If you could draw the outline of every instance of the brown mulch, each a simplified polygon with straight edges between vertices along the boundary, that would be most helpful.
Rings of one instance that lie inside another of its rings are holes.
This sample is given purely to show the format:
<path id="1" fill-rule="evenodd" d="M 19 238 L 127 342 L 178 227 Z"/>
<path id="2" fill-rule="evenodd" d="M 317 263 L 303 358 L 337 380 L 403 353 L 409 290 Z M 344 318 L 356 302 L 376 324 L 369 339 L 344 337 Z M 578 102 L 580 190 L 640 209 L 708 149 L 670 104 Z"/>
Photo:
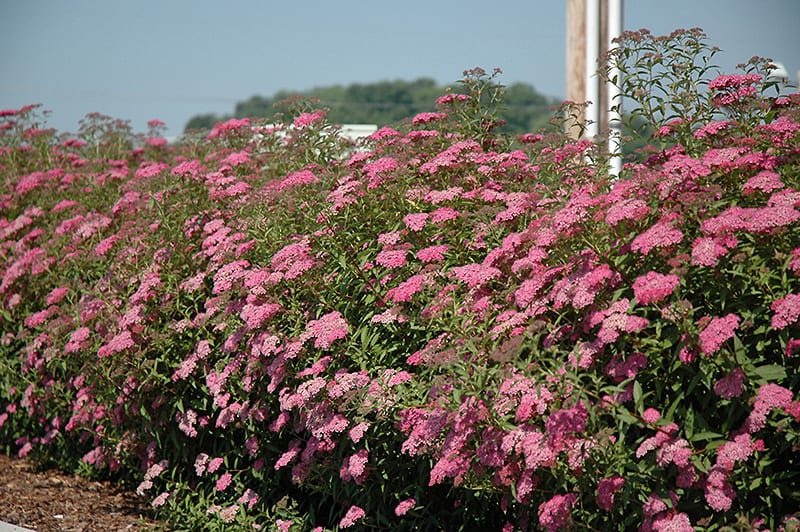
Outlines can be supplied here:
<path id="1" fill-rule="evenodd" d="M 138 497 L 134 493 L 121 490 L 109 483 L 92 481 L 79 477 L 66 475 L 54 470 L 39 471 L 32 462 L 8 457 L 0 453 L 0 521 L 39 531 L 82 531 L 153 530 L 159 525 L 150 518 L 150 508 L 146 501 Z"/>

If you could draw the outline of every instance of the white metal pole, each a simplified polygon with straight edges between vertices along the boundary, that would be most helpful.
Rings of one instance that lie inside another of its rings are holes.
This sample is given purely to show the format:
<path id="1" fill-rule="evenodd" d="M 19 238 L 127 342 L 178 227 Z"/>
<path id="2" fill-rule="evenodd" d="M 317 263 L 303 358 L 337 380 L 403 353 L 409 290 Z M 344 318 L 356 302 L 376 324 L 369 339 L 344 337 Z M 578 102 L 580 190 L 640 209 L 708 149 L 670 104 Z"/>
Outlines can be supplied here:
<path id="1" fill-rule="evenodd" d="M 586 138 L 594 141 L 599 132 L 599 105 L 600 81 L 597 74 L 600 38 L 599 20 L 600 10 L 599 0 L 586 0 L 586 20 L 585 29 L 586 41 L 585 50 L 586 54 L 585 65 L 585 95 L 588 102 L 585 115 L 586 123 Z"/>
<path id="2" fill-rule="evenodd" d="M 609 64 L 609 81 L 607 85 L 608 105 L 607 103 L 609 132 L 608 147 L 610 157 L 610 173 L 612 178 L 618 177 L 622 168 L 621 140 L 622 136 L 622 97 L 619 84 L 612 81 L 619 77 L 620 72 L 613 64 Z M 617 43 L 611 42 L 622 33 L 623 23 L 623 0 L 608 0 L 608 31 L 607 40 L 609 52 L 618 46 Z"/>

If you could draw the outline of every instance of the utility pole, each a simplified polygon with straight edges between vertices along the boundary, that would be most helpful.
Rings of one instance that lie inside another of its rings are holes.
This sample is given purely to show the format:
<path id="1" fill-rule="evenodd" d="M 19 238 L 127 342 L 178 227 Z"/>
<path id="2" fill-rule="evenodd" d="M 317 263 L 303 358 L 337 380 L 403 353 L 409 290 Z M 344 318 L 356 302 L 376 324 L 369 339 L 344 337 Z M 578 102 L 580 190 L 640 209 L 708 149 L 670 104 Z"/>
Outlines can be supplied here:
<path id="1" fill-rule="evenodd" d="M 585 22 L 586 0 L 567 0 L 566 63 L 566 99 L 578 103 L 582 103 L 586 100 L 585 93 L 585 67 L 586 53 L 585 48 L 586 40 L 585 36 L 586 30 Z M 585 115 L 581 114 L 576 120 L 568 121 L 567 125 L 567 133 L 573 138 L 577 140 L 580 134 L 580 129 L 578 123 L 582 123 L 585 119 Z"/>
<path id="2" fill-rule="evenodd" d="M 621 137 L 621 95 L 618 87 L 610 82 L 602 84 L 598 71 L 606 70 L 606 65 L 601 62 L 605 54 L 616 46 L 612 41 L 622 32 L 623 0 L 567 0 L 566 99 L 580 103 L 586 102 L 585 113 L 576 120 L 585 124 L 584 137 L 594 141 L 601 137 L 608 140 L 607 147 L 612 156 L 610 172 L 613 177 L 618 176 L 621 169 L 620 143 Z M 567 133 L 577 140 L 580 130 L 576 122 L 567 123 Z M 612 70 L 608 78 L 613 79 L 617 73 Z"/>
<path id="3" fill-rule="evenodd" d="M 605 97 L 608 134 L 608 150 L 612 157 L 610 163 L 610 175 L 615 178 L 619 176 L 622 168 L 622 95 L 619 84 L 620 71 L 612 65 L 609 65 L 608 72 L 609 81 L 605 84 L 607 91 Z M 623 28 L 623 0 L 608 0 L 607 10 L 606 47 L 608 51 L 618 48 L 618 43 L 611 42 L 622 34 Z"/>

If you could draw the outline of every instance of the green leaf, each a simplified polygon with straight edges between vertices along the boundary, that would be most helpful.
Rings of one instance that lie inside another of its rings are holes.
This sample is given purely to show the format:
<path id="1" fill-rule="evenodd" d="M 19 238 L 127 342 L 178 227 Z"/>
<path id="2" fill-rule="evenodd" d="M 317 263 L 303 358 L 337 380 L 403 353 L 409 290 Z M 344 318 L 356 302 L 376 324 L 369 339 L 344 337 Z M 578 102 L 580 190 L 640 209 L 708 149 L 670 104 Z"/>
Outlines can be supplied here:
<path id="1" fill-rule="evenodd" d="M 687 436 L 690 440 L 693 438 L 694 432 L 694 421 L 695 417 L 693 409 L 689 409 L 686 413 L 683 425 L 684 431 Z"/>
<path id="2" fill-rule="evenodd" d="M 635 380 L 633 387 L 633 393 L 634 401 L 637 412 L 641 413 L 643 410 L 643 395 L 642 388 L 639 382 Z"/>
<path id="3" fill-rule="evenodd" d="M 693 435 L 690 439 L 693 442 L 708 440 L 711 440 L 715 438 L 722 438 L 723 435 L 715 432 L 705 431 L 703 432 L 699 432 Z"/>
<path id="4" fill-rule="evenodd" d="M 635 418 L 626 411 L 622 410 L 619 410 L 617 416 L 620 420 L 628 424 L 637 424 L 638 422 L 636 418 Z"/>
<path id="5" fill-rule="evenodd" d="M 675 399 L 670 406 L 666 413 L 664 417 L 667 421 L 673 421 L 674 412 L 677 408 L 682 402 L 684 397 L 684 393 L 682 391 Z"/>
<path id="6" fill-rule="evenodd" d="M 765 365 L 754 368 L 753 372 L 759 377 L 758 381 L 765 382 L 770 382 L 781 381 L 787 378 L 786 372 L 784 367 L 776 364 Z"/>

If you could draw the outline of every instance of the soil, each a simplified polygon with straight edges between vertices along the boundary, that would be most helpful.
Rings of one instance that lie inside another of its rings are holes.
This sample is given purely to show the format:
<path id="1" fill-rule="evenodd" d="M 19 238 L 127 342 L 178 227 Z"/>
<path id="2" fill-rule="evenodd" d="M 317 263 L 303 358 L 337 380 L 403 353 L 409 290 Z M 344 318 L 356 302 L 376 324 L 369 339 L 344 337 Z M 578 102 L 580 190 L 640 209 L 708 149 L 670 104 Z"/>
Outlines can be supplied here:
<path id="1" fill-rule="evenodd" d="M 131 492 L 120 490 L 110 483 L 93 481 L 52 470 L 39 470 L 31 461 L 11 458 L 0 454 L 0 521 L 39 531 L 82 531 L 152 530 L 160 527 L 151 517 L 151 512 L 148 503 Z"/>

